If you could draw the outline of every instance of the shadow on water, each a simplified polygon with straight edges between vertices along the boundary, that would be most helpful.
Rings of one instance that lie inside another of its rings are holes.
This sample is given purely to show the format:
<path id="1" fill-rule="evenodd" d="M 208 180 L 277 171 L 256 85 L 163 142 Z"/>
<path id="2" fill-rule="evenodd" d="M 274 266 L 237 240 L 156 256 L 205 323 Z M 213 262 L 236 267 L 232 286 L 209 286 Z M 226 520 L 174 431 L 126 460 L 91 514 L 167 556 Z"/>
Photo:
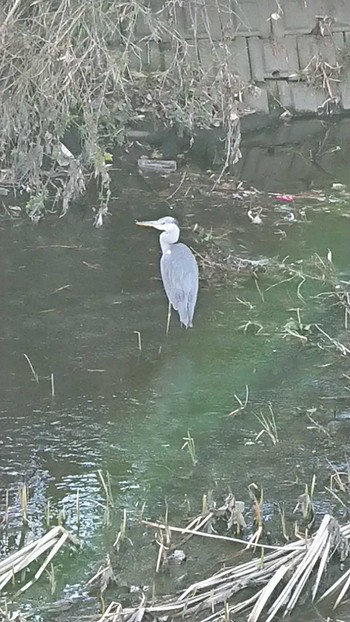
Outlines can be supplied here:
<path id="1" fill-rule="evenodd" d="M 292 338 L 284 339 L 283 328 L 299 307 L 305 323 L 318 322 L 330 329 L 341 322 L 338 310 L 325 300 L 312 298 L 322 289 L 319 283 L 306 282 L 299 299 L 296 282 L 287 282 L 268 290 L 272 277 L 262 275 L 259 280 L 260 293 L 252 274 L 241 275 L 224 287 L 216 288 L 202 280 L 193 331 L 182 331 L 174 314 L 169 337 L 165 336 L 167 305 L 158 274 L 159 247 L 156 233 L 135 228 L 134 219 L 166 215 L 172 180 L 142 180 L 126 166 L 113 180 L 116 197 L 111 204 L 111 216 L 102 230 L 93 229 L 89 210 L 72 210 L 64 219 L 44 220 L 37 227 L 25 222 L 3 222 L 0 230 L 2 275 L 1 336 L 1 446 L 0 463 L 2 504 L 8 488 L 14 503 L 17 488 L 23 480 L 29 484 L 31 518 L 39 534 L 48 498 L 54 514 L 64 509 L 68 527 L 76 530 L 76 491 L 80 494 L 82 553 L 65 558 L 55 598 L 84 592 L 83 586 L 114 541 L 121 510 L 127 507 L 130 524 L 136 523 L 143 502 L 147 517 L 162 517 L 166 497 L 173 522 L 180 521 L 189 503 L 192 514 L 199 513 L 202 495 L 212 488 L 220 500 L 230 488 L 237 497 L 249 503 L 247 488 L 253 481 L 264 488 L 266 522 L 278 520 L 277 504 L 284 502 L 290 515 L 298 496 L 316 472 L 319 489 L 318 505 L 320 513 L 333 508 L 330 500 L 323 501 L 324 486 L 330 479 L 329 459 L 341 464 L 347 451 L 349 429 L 346 419 L 326 438 L 311 426 L 307 414 L 316 409 L 325 425 L 332 420 L 340 398 L 347 396 L 336 353 L 319 349 Z M 199 222 L 204 228 L 230 231 L 225 243 L 238 254 L 245 252 L 251 257 L 288 257 L 295 261 L 333 250 L 337 273 L 348 279 L 348 229 L 349 203 L 340 211 L 327 204 L 310 210 L 306 199 L 302 204 L 308 218 L 295 220 L 281 231 L 281 215 L 271 202 L 271 213 L 261 227 L 252 225 L 241 205 L 233 201 L 230 209 L 215 196 L 198 196 L 196 187 L 183 204 L 175 202 L 176 215 L 187 225 L 182 236 L 190 244 L 193 235 L 187 226 Z M 275 132 L 247 138 L 238 174 L 259 188 L 281 192 L 305 189 L 324 180 L 313 162 L 314 177 L 296 161 L 303 147 L 292 134 L 303 136 L 309 126 L 311 137 L 316 124 L 281 128 L 279 139 Z M 127 552 L 121 566 L 116 563 L 116 574 L 122 585 L 151 583 L 156 553 L 135 526 L 135 548 Z M 319 162 L 337 182 L 346 180 L 343 134 L 350 122 L 333 126 L 322 144 L 323 161 Z M 261 427 L 255 415 L 268 410 L 268 403 L 272 403 L 281 441 L 274 447 L 266 436 L 256 439 Z M 103 496 L 97 470 L 111 473 L 116 512 L 109 526 L 104 523 Z M 196 547 L 190 574 L 207 567 L 214 550 Z M 198 463 L 195 467 L 182 446 L 188 430 L 194 438 Z M 41 583 L 24 600 L 50 602 L 49 588 Z M 226 416 L 238 406 L 235 394 L 243 401 L 247 385 L 249 389 L 249 406 L 236 416 Z M 339 164 L 339 150 L 333 149 L 339 131 L 342 137 L 342 169 Z M 245 330 L 248 321 L 260 324 L 260 332 Z M 39 378 L 36 382 L 24 354 L 29 358 Z M 165 592 L 172 588 L 172 576 L 161 587 Z M 51 395 L 51 373 L 54 377 L 55 395 Z M 313 135 L 321 150 L 321 133 Z M 12 519 L 18 528 L 19 514 Z M 347 399 L 340 406 L 346 413 Z"/>

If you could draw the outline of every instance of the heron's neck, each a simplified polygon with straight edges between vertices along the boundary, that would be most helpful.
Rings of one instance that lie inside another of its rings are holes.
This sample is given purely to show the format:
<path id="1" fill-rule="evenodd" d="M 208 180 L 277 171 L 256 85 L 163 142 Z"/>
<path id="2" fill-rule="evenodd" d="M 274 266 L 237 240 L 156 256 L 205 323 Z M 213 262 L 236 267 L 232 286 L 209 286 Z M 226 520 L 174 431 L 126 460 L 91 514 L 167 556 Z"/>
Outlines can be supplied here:
<path id="1" fill-rule="evenodd" d="M 177 243 L 179 238 L 179 233 L 178 229 L 173 231 L 166 231 L 162 232 L 159 239 L 161 248 L 163 254 L 167 251 L 171 249 L 171 246 Z"/>

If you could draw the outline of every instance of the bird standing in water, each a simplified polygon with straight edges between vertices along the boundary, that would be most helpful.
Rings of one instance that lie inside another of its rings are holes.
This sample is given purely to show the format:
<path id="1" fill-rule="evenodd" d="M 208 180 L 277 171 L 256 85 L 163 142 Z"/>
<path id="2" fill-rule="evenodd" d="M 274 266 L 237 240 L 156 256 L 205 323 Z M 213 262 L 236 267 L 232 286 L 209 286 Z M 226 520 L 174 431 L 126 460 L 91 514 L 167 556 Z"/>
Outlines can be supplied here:
<path id="1" fill-rule="evenodd" d="M 172 306 L 179 314 L 181 325 L 187 328 L 192 326 L 192 322 L 197 299 L 198 289 L 198 268 L 196 260 L 190 249 L 184 244 L 179 241 L 180 231 L 178 223 L 175 218 L 166 216 L 157 220 L 145 221 L 137 221 L 136 224 L 140 226 L 156 228 L 162 232 L 159 239 L 162 252 L 162 256 L 160 262 L 160 269 L 163 285 L 169 301 L 169 307 Z M 169 323 L 170 315 L 167 322 Z"/>

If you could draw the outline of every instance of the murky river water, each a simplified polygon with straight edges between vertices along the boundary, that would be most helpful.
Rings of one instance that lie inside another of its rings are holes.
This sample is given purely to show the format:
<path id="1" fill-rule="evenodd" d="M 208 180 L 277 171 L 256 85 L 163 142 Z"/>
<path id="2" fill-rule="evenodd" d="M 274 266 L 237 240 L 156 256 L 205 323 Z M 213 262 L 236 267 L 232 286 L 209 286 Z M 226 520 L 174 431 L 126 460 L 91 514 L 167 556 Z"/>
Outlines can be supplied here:
<path id="1" fill-rule="evenodd" d="M 1 416 L 0 491 L 3 507 L 7 488 L 10 492 L 12 528 L 3 542 L 3 553 L 11 551 L 20 543 L 17 489 L 26 481 L 30 491 L 29 515 L 35 535 L 41 534 L 48 500 L 53 524 L 60 510 L 66 514 L 66 526 L 81 536 L 82 551 L 62 554 L 56 570 L 56 590 L 53 596 L 45 579 L 22 599 L 38 612 L 57 599 L 86 596 L 85 584 L 113 546 L 125 507 L 133 546 L 126 543 L 113 563 L 119 591 L 130 585 L 152 585 L 157 549 L 150 544 L 153 535 L 137 524 L 143 503 L 146 518 L 157 519 L 164 516 L 167 501 L 171 523 L 178 525 L 185 514 L 199 514 L 203 495 L 210 489 L 220 504 L 229 490 L 246 503 L 248 529 L 252 529 L 248 488 L 252 482 L 264 488 L 264 518 L 275 539 L 281 538 L 278 504 L 285 507 L 291 534 L 296 500 L 316 473 L 315 503 L 319 514 L 340 508 L 325 491 L 332 471 L 327 460 L 343 465 L 349 444 L 348 403 L 346 361 L 332 346 L 322 349 L 294 337 L 285 338 L 283 328 L 299 307 L 303 323 L 317 323 L 336 338 L 344 322 L 342 310 L 325 296 L 314 297 L 328 290 L 318 281 L 306 280 L 299 290 L 300 278 L 277 285 L 283 275 L 259 274 L 258 287 L 251 273 L 242 274 L 220 288 L 202 279 L 193 331 L 181 330 L 174 314 L 168 338 L 165 334 L 167 304 L 158 275 L 159 248 L 157 232 L 137 229 L 135 218 L 152 218 L 169 214 L 169 202 L 184 226 L 183 240 L 201 250 L 192 227 L 196 223 L 217 234 L 228 233 L 222 244 L 236 255 L 307 261 L 316 253 L 325 258 L 331 248 L 338 278 L 349 280 L 349 226 L 350 202 L 341 205 L 300 200 L 297 208 L 270 200 L 261 226 L 250 223 L 246 204 L 233 199 L 230 207 L 216 195 L 198 199 L 197 188 L 181 201 L 164 199 L 180 181 L 143 180 L 129 167 L 114 176 L 116 198 L 111 201 L 111 215 L 102 230 L 93 228 L 90 209 L 73 208 L 65 219 L 47 218 L 36 226 L 22 221 L 3 221 L 0 229 L 1 269 Z M 157 580 L 160 593 L 187 585 L 192 577 L 213 569 L 214 560 L 227 553 L 228 549 L 194 544 L 187 566 Z M 255 440 L 262 427 L 256 415 L 269 413 L 270 403 L 276 418 L 279 440 L 275 447 L 266 434 Z M 97 472 L 109 473 L 115 506 L 106 520 L 104 492 Z M 196 466 L 182 445 L 188 432 L 195 441 Z M 239 415 L 227 417 L 238 405 L 235 395 L 244 401 L 248 386 L 249 402 Z M 47 619 L 71 620 L 72 612 L 46 613 Z M 300 181 L 290 176 L 287 191 L 300 190 Z M 311 424 L 308 413 L 330 432 L 325 434 Z M 80 530 L 77 525 L 77 489 L 79 493 Z M 39 378 L 36 382 L 25 353 Z"/>

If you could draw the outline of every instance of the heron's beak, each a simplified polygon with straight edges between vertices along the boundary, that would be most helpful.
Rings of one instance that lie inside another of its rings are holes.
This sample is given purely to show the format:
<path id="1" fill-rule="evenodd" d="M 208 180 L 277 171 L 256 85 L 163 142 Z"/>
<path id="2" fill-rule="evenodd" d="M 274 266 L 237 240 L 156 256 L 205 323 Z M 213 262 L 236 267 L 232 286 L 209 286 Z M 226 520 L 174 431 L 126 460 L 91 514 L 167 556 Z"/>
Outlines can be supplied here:
<path id="1" fill-rule="evenodd" d="M 157 221 L 136 221 L 136 225 L 146 227 L 157 227 Z"/>

